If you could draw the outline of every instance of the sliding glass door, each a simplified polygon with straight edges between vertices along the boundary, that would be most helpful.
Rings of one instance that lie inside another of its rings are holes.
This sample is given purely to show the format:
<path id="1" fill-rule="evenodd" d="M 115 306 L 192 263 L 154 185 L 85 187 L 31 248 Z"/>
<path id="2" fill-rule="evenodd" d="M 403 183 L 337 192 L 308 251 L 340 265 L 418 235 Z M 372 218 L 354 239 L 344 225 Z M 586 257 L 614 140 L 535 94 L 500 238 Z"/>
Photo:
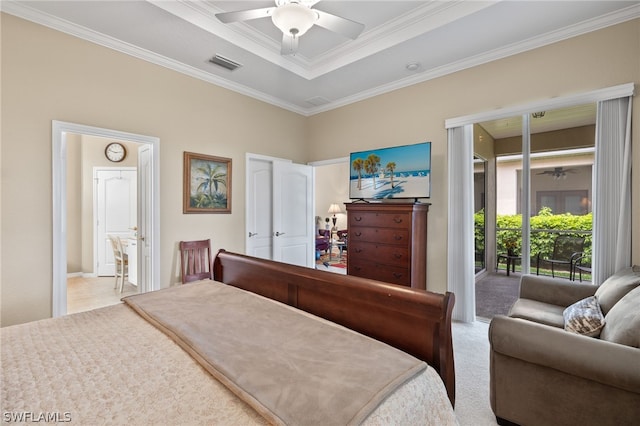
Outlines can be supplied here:
<path id="1" fill-rule="evenodd" d="M 473 207 L 468 200 L 472 200 L 473 178 L 466 179 L 464 169 L 472 170 L 473 139 L 480 124 L 519 116 L 528 123 L 519 127 L 528 130 L 522 132 L 522 179 L 521 212 L 522 220 L 521 255 L 525 258 L 523 272 L 534 266 L 538 268 L 538 255 L 543 256 L 553 250 L 555 238 L 544 241 L 542 237 L 549 224 L 537 223 L 531 215 L 542 216 L 539 212 L 547 207 L 583 217 L 585 224 L 593 207 L 593 225 L 575 225 L 569 231 L 585 235 L 584 252 L 588 254 L 591 241 L 597 241 L 596 246 L 590 248 L 593 255 L 593 284 L 600 284 L 615 271 L 630 263 L 631 239 L 630 173 L 631 155 L 631 98 L 634 92 L 634 83 L 629 83 L 565 97 L 558 97 L 504 109 L 448 119 L 444 122 L 448 133 L 448 159 L 449 205 L 447 288 L 455 293 L 458 309 L 454 309 L 453 319 L 464 321 L 474 318 L 475 292 L 475 275 L 473 271 Z M 557 159 L 561 164 L 535 164 L 536 156 L 571 150 L 577 155 L 595 145 L 598 159 L 591 164 L 574 164 L 571 158 Z M 558 120 L 572 118 L 574 124 L 550 130 L 538 126 L 546 122 L 549 126 L 554 124 L 553 115 Z M 571 182 L 583 188 L 564 188 L 559 185 L 580 173 L 582 182 Z M 563 134 L 562 129 L 579 129 L 595 137 L 586 137 Z M 581 106 L 591 109 L 597 103 L 597 114 L 579 114 L 574 110 Z M 594 188 L 585 187 L 589 166 L 592 170 Z M 547 180 L 541 188 L 539 178 L 557 175 L 556 183 Z M 498 232 L 486 232 L 485 247 L 489 244 Z M 555 137 L 548 140 L 537 135 L 554 132 Z M 498 155 L 483 156 L 490 161 L 498 160 Z M 540 273 L 556 273 L 540 266 Z M 470 228 L 454 226 L 471 222 Z M 453 252 L 457 255 L 456 262 L 450 261 Z M 579 116 L 591 121 L 579 123 Z M 595 228 L 590 241 L 589 228 Z M 567 168 L 576 168 L 575 173 L 569 172 Z M 489 166 L 491 172 L 499 166 Z M 534 121 L 545 116 L 546 120 Z M 556 174 L 556 167 L 562 167 Z"/>
<path id="2" fill-rule="evenodd" d="M 589 281 L 592 221 L 592 172 L 594 161 L 595 127 L 595 104 L 591 104 L 557 110 L 537 112 L 519 116 L 477 124 L 492 135 L 496 160 L 496 271 L 510 268 L 510 272 L 535 273 L 573 279 L 577 263 L 584 267 L 581 279 Z"/>

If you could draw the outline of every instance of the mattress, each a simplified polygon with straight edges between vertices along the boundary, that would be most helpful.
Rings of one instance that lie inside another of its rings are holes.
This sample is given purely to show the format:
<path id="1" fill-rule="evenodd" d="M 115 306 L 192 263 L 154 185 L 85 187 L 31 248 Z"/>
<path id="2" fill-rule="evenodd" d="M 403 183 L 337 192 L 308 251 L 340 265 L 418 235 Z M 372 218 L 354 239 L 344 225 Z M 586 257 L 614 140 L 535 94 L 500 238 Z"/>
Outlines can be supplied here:
<path id="1" fill-rule="evenodd" d="M 256 425 L 267 424 L 266 420 L 215 378 L 170 338 L 123 303 L 110 307 L 1 329 L 1 399 L 2 421 L 19 423 L 45 419 L 78 424 L 183 424 Z M 433 368 L 428 367 L 379 404 L 363 423 L 367 425 L 413 424 L 440 425 L 456 424 L 454 413 L 441 380 Z"/>

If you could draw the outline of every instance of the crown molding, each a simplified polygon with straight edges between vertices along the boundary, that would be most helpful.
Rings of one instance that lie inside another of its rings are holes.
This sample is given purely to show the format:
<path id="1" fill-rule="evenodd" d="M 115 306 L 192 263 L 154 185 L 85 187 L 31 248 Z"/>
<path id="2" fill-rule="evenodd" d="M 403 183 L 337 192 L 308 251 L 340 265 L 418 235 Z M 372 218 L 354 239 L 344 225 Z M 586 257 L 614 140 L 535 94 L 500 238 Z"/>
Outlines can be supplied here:
<path id="1" fill-rule="evenodd" d="M 305 108 L 206 72 L 155 53 L 39 11 L 24 4 L 9 0 L 3 0 L 0 4 L 1 11 L 123 53 L 253 98 L 304 116 L 311 116 L 396 90 L 500 59 L 621 23 L 640 17 L 640 5 L 636 4 L 615 12 L 533 38 L 458 61 L 362 92 L 335 100 L 328 104 L 310 108 Z M 417 16 L 409 14 L 403 18 L 420 21 L 420 12 Z M 439 13 L 454 13 L 450 10 L 439 9 Z M 374 32 L 370 37 L 386 37 Z M 190 7 L 194 2 L 180 1 Z M 345 55 L 340 51 L 334 55 Z M 225 25 L 226 30 L 232 27 Z M 278 58 L 284 58 L 278 53 Z"/>
<path id="2" fill-rule="evenodd" d="M 307 111 L 297 105 L 285 102 L 278 98 L 236 83 L 150 51 L 67 21 L 44 13 L 20 3 L 4 0 L 0 4 L 0 11 L 53 29 L 128 55 L 204 81 L 218 86 L 259 100 L 299 114 L 304 115 Z"/>
<path id="3" fill-rule="evenodd" d="M 605 28 L 635 19 L 640 17 L 640 5 L 637 4 L 621 10 L 568 27 L 498 49 L 493 50 L 436 68 L 387 84 L 347 97 L 335 100 L 328 104 L 309 109 L 308 115 L 313 115 L 351 104 L 373 97 L 450 74 L 511 56 Z"/>

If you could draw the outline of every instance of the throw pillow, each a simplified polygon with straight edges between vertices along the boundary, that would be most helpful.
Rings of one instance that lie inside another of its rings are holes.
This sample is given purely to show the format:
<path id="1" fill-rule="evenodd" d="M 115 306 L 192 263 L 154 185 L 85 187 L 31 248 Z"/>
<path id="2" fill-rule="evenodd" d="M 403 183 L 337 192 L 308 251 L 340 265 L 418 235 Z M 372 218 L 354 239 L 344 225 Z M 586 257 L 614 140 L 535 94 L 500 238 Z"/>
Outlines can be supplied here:
<path id="1" fill-rule="evenodd" d="M 575 303 L 566 308 L 563 313 L 565 330 L 575 333 L 591 337 L 598 337 L 605 323 L 605 320 L 596 297 L 591 296 Z"/>
<path id="2" fill-rule="evenodd" d="M 623 297 L 629 292 L 640 285 L 640 267 L 635 266 L 620 270 L 603 282 L 596 291 L 595 293 L 603 313 L 607 315 L 610 309 Z"/>
<path id="3" fill-rule="evenodd" d="M 640 348 L 640 286 L 630 292 L 617 303 L 609 312 L 606 317 L 606 324 L 601 333 L 600 338 L 604 340 L 637 348 Z"/>

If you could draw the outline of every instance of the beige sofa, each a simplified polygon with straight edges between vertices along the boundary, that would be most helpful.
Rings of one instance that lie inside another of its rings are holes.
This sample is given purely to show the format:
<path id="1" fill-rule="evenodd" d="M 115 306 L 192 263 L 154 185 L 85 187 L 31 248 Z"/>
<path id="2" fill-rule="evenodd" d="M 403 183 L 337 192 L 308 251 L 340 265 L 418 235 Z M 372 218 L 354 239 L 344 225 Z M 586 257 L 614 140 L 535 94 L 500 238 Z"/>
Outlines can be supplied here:
<path id="1" fill-rule="evenodd" d="M 490 348 L 490 404 L 499 424 L 538 425 L 639 425 L 640 419 L 640 266 L 619 271 L 599 287 L 540 276 L 526 275 L 521 278 L 520 297 L 511 309 L 509 316 L 497 316 L 492 320 L 489 331 Z"/>

